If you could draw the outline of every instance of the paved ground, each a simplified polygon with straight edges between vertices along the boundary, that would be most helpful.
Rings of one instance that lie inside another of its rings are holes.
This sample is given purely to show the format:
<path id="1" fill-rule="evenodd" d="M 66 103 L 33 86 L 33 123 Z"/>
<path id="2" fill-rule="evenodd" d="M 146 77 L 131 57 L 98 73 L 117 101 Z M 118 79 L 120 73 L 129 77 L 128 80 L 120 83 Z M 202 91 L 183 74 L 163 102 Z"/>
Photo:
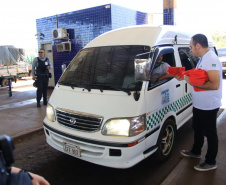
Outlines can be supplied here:
<path id="1" fill-rule="evenodd" d="M 13 137 L 14 138 L 27 133 L 38 130 L 42 128 L 43 120 L 45 116 L 45 110 L 46 106 L 42 106 L 41 108 L 36 108 L 36 89 L 32 85 L 33 81 L 29 79 L 21 80 L 16 83 L 17 84 L 13 83 L 12 94 L 10 98 L 9 96 L 7 88 L 0 88 L 0 135 L 5 134 Z M 52 89 L 48 89 L 48 96 L 50 96 L 52 92 Z M 25 85 L 27 87 L 21 87 Z"/>
<path id="2" fill-rule="evenodd" d="M 226 144 L 225 146 L 226 140 L 226 110 L 224 110 L 218 119 L 218 129 L 219 145 L 219 149 L 217 159 L 217 164 L 218 168 L 215 170 L 207 172 L 200 172 L 196 171 L 193 167 L 199 163 L 200 161 L 199 159 L 183 158 L 177 166 L 168 176 L 162 184 L 163 185 L 185 185 L 183 184 L 192 185 L 225 185 L 226 183 L 226 157 L 225 159 L 226 153 Z M 206 140 L 205 143 L 202 153 L 202 159 L 200 160 L 205 160 L 206 146 Z"/>

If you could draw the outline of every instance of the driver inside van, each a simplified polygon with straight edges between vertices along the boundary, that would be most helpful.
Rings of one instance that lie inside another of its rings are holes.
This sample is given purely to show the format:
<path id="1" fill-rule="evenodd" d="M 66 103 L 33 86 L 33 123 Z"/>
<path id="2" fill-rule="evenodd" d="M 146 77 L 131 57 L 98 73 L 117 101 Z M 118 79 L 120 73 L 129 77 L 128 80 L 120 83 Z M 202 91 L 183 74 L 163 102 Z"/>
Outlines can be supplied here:
<path id="1" fill-rule="evenodd" d="M 167 74 L 166 71 L 167 71 L 167 67 L 170 67 L 171 66 L 167 63 L 162 61 L 163 59 L 163 55 L 160 55 L 156 63 L 155 64 L 154 68 L 152 72 L 151 77 L 150 79 L 152 84 L 163 80 L 167 78 L 173 78 L 174 76 L 170 74 Z"/>

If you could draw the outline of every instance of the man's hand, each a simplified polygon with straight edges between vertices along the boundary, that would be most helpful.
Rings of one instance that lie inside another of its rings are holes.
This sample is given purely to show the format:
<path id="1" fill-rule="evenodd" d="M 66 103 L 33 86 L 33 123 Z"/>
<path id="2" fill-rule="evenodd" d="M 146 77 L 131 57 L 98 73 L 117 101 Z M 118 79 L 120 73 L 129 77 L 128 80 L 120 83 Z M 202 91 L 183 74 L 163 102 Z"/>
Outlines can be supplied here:
<path id="1" fill-rule="evenodd" d="M 32 184 L 35 185 L 50 185 L 48 181 L 41 176 L 30 172 L 28 172 L 31 176 L 33 178 L 32 180 Z M 16 167 L 12 167 L 11 169 L 11 173 L 18 173 L 22 170 L 21 169 Z"/>
<path id="2" fill-rule="evenodd" d="M 35 80 L 35 76 L 32 76 L 32 79 Z"/>
<path id="3" fill-rule="evenodd" d="M 45 67 L 47 68 L 45 69 L 48 69 L 49 71 L 50 67 L 49 65 Z"/>
<path id="4" fill-rule="evenodd" d="M 185 80 L 189 85 L 190 83 L 190 77 L 185 75 L 184 78 L 180 78 L 180 77 L 181 76 L 177 75 L 174 77 L 179 81 Z"/>
<path id="5" fill-rule="evenodd" d="M 179 81 L 185 80 L 182 78 L 180 78 L 180 75 L 176 75 L 175 78 Z"/>
<path id="6" fill-rule="evenodd" d="M 184 76 L 184 78 L 189 85 L 190 83 L 190 77 L 188 76 Z"/>
<path id="7" fill-rule="evenodd" d="M 32 184 L 35 185 L 50 185 L 48 181 L 41 176 L 37 175 L 38 174 L 34 174 L 30 172 L 29 173 L 33 179 L 32 180 Z"/>

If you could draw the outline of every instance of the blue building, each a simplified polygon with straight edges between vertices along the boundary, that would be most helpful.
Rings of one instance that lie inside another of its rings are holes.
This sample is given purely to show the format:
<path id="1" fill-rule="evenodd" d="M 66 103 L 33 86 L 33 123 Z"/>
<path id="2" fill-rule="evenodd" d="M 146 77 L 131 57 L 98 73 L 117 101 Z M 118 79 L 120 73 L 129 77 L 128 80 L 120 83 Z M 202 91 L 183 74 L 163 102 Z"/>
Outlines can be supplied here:
<path id="1" fill-rule="evenodd" d="M 37 30 L 38 48 L 44 48 L 46 52 L 46 56 L 50 59 L 53 65 L 53 70 L 51 71 L 54 77 L 49 81 L 49 86 L 55 86 L 60 77 L 62 73 L 61 67 L 62 63 L 71 61 L 76 54 L 80 50 L 87 44 L 92 40 L 98 36 L 108 31 L 122 27 L 134 25 L 140 25 L 148 23 L 148 13 L 133 10 L 115 5 L 111 4 L 106 4 L 108 5 L 104 5 L 81 10 L 71 12 L 52 16 L 38 19 L 36 21 Z"/>

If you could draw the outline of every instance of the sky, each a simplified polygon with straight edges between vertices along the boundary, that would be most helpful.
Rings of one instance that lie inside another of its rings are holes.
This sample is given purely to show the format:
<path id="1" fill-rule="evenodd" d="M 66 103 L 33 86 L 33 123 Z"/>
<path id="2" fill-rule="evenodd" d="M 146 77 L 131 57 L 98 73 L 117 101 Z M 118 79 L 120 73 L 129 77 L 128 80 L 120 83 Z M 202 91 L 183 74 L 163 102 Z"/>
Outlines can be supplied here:
<path id="1" fill-rule="evenodd" d="M 36 19 L 55 15 L 88 8 L 111 3 L 117 5 L 140 11 L 154 14 L 154 23 L 157 24 L 162 25 L 163 9 L 163 0 L 140 0 L 136 1 L 126 0 L 80 0 L 82 1 L 74 0 L 6 0 L 0 2 L 0 45 L 13 45 L 18 48 L 31 49 L 37 48 L 38 46 L 35 34 L 37 33 L 36 28 Z M 208 31 L 222 30 L 226 31 L 226 0 L 177 0 L 176 17 L 176 23 L 178 26 L 199 27 Z"/>

